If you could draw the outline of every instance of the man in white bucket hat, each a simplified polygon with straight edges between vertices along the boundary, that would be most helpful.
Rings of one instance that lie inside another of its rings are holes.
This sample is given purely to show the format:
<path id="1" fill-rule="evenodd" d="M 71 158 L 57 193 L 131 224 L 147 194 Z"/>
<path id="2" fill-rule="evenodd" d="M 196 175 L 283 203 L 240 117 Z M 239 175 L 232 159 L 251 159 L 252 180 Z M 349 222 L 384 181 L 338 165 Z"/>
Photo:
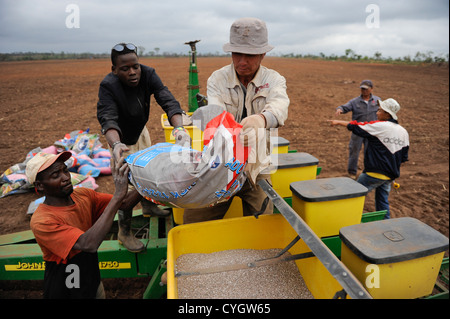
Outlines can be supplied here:
<path id="1" fill-rule="evenodd" d="M 358 178 L 357 181 L 371 190 L 375 189 L 375 203 L 377 211 L 386 210 L 385 219 L 390 218 L 390 212 L 388 198 L 392 182 L 400 176 L 400 167 L 403 162 L 408 161 L 409 143 L 409 136 L 407 130 L 398 124 L 398 118 L 397 114 L 400 109 L 400 104 L 395 100 L 390 98 L 384 101 L 378 100 L 379 108 L 377 112 L 377 121 L 367 122 L 363 123 L 355 121 L 350 122 L 334 120 L 330 121 L 332 125 L 338 125 L 345 126 L 355 134 L 368 139 L 368 145 L 364 160 L 364 169 Z"/>
<path id="2" fill-rule="evenodd" d="M 223 46 L 224 52 L 232 52 L 232 63 L 214 72 L 207 81 L 208 105 L 218 105 L 232 114 L 239 123 L 243 125 L 240 136 L 241 140 L 245 146 L 250 146 L 252 150 L 246 168 L 246 173 L 248 178 L 237 195 L 243 200 L 243 215 L 251 215 L 260 212 L 267 214 L 273 213 L 273 206 L 271 202 L 267 205 L 262 205 L 267 196 L 256 182 L 261 179 L 270 180 L 270 175 L 261 173 L 270 163 L 270 151 L 266 142 L 270 136 L 270 129 L 274 129 L 284 125 L 288 115 L 289 99 L 286 92 L 286 79 L 277 72 L 260 65 L 266 53 L 274 48 L 268 42 L 268 32 L 265 22 L 256 18 L 240 18 L 233 23 L 230 29 L 230 40 Z M 231 199 L 227 202 L 205 209 L 184 209 L 184 223 L 189 223 L 214 219 L 221 219 L 226 213 L 231 203 Z"/>
<path id="3" fill-rule="evenodd" d="M 379 100 L 378 103 L 379 107 L 380 107 L 386 112 L 390 114 L 393 119 L 397 121 L 398 119 L 397 113 L 400 109 L 400 106 L 397 101 L 391 98 L 388 99 L 384 101 Z"/>

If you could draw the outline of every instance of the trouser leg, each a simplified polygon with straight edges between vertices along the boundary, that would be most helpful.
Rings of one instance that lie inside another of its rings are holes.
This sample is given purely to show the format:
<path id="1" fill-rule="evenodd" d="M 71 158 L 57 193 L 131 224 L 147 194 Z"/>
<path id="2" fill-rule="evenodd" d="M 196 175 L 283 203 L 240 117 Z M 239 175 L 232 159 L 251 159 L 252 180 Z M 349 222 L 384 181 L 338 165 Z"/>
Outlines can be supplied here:
<path id="1" fill-rule="evenodd" d="M 364 138 L 358 136 L 352 133 L 351 136 L 349 144 L 349 150 L 348 167 L 347 169 L 349 174 L 354 175 L 356 175 L 358 170 L 358 163 L 360 151 L 364 140 Z"/>
<path id="2" fill-rule="evenodd" d="M 212 207 L 197 209 L 184 209 L 183 222 L 185 224 L 200 222 L 205 221 L 222 219 L 225 215 L 231 204 L 232 200 L 232 199 L 224 203 L 219 204 Z"/>
<path id="3" fill-rule="evenodd" d="M 166 217 L 170 215 L 172 213 L 168 210 L 164 210 L 159 208 L 157 204 L 154 203 L 143 198 L 141 201 L 142 209 L 142 210 L 144 217 L 156 216 L 157 217 Z"/>
<path id="4" fill-rule="evenodd" d="M 256 187 L 252 188 L 250 183 L 248 182 L 245 183 L 242 190 L 239 192 L 239 196 L 241 197 L 243 205 L 243 216 L 249 216 L 254 215 L 258 213 L 263 214 L 273 214 L 273 204 L 271 200 L 263 212 L 261 212 L 264 200 L 267 198 L 267 195 L 259 185 L 258 180 L 265 179 L 270 185 L 271 183 L 270 175 L 258 175 L 256 179 Z"/>
<path id="5" fill-rule="evenodd" d="M 243 216 L 249 216 L 254 215 L 261 212 L 264 200 L 268 197 L 258 184 L 254 189 L 247 180 L 242 188 L 235 196 L 239 196 L 242 200 L 243 210 Z M 184 209 L 183 222 L 185 224 L 204 221 L 221 219 L 225 216 L 233 200 L 232 198 L 224 203 L 219 204 L 212 207 L 197 209 Z M 269 203 L 262 214 L 273 214 L 273 204 L 270 200 Z M 256 180 L 265 179 L 270 182 L 270 176 L 259 175 Z"/>
<path id="6" fill-rule="evenodd" d="M 388 197 L 390 192 L 391 186 L 392 181 L 386 181 L 386 182 L 377 187 L 375 193 L 375 201 L 376 209 L 377 211 L 386 210 L 387 212 L 384 218 L 385 219 L 389 219 L 390 217 L 390 210 Z"/>
<path id="7" fill-rule="evenodd" d="M 358 182 L 367 188 L 369 192 L 375 189 L 375 208 L 377 211 L 386 210 L 387 212 L 384 218 L 389 220 L 390 216 L 390 211 L 388 197 L 390 192 L 392 180 L 383 180 L 375 178 L 370 176 L 363 172 L 358 178 L 357 182 Z"/>
<path id="8" fill-rule="evenodd" d="M 132 209 L 125 211 L 119 210 L 118 213 L 119 225 L 118 240 L 131 252 L 138 252 L 142 251 L 146 248 L 141 241 L 135 238 L 133 234 L 131 229 Z M 129 151 L 122 154 L 125 158 L 128 155 L 151 146 L 151 141 L 148 129 L 144 127 L 136 144 L 132 145 L 127 145 Z M 129 187 L 129 191 L 135 187 L 130 184 Z"/>

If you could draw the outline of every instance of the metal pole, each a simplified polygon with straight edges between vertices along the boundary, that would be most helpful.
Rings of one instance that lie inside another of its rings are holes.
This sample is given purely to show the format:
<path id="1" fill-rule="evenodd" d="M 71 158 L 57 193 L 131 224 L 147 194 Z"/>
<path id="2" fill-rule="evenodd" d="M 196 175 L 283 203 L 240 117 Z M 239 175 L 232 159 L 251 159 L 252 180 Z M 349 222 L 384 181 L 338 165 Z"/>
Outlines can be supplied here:
<path id="1" fill-rule="evenodd" d="M 189 78 L 189 83 L 187 87 L 188 91 L 188 108 L 189 112 L 194 112 L 198 107 L 196 95 L 199 91 L 198 72 L 197 68 L 196 53 L 196 43 L 201 40 L 197 40 L 184 43 L 191 47 L 190 55 Z"/>
<path id="2" fill-rule="evenodd" d="M 372 299 L 371 295 L 366 290 L 358 280 L 348 269 L 329 249 L 322 241 L 303 220 L 273 189 L 265 180 L 260 180 L 258 183 L 276 207 L 306 244 L 329 272 L 339 283 L 344 289 L 347 294 L 353 299 Z"/>

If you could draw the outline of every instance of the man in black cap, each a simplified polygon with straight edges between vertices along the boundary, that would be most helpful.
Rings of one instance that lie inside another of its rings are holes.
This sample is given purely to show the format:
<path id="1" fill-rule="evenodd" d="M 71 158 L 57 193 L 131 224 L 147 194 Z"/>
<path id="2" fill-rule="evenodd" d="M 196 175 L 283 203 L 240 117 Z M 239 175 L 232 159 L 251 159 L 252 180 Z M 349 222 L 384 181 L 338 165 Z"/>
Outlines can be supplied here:
<path id="1" fill-rule="evenodd" d="M 146 126 L 150 112 L 150 98 L 153 94 L 156 101 L 166 113 L 171 124 L 174 128 L 172 133 L 175 139 L 190 139 L 189 135 L 183 127 L 182 110 L 179 103 L 158 76 L 154 68 L 140 64 L 136 46 L 130 43 L 119 43 L 112 48 L 111 53 L 112 70 L 102 81 L 99 88 L 97 108 L 97 117 L 115 160 L 151 146 L 150 135 Z M 132 209 L 118 211 L 119 226 L 118 239 L 130 252 L 139 252 L 145 249 L 144 245 L 139 240 L 135 238 L 131 230 Z M 153 203 L 144 199 L 141 202 L 143 215 L 166 216 L 168 215 Z"/>
<path id="2" fill-rule="evenodd" d="M 377 101 L 381 98 L 372 94 L 373 88 L 373 84 L 371 80 L 364 80 L 360 83 L 361 95 L 336 108 L 335 116 L 349 112 L 352 112 L 352 121 L 356 120 L 358 122 L 365 122 L 376 121 L 377 117 L 376 113 L 378 109 L 378 105 Z M 347 170 L 350 177 L 356 180 L 356 173 L 357 175 L 359 154 L 363 143 L 364 145 L 364 152 L 367 148 L 367 139 L 356 135 L 352 132 L 349 144 L 349 153 L 348 166 Z"/>

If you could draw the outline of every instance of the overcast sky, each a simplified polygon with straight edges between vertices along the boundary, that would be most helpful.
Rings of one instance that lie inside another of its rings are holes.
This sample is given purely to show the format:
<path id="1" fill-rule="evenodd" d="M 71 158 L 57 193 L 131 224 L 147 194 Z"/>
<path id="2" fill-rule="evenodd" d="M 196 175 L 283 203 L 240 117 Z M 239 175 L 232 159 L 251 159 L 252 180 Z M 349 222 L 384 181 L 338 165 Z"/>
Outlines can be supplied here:
<path id="1" fill-rule="evenodd" d="M 449 0 L 443 0 L 292 0 L 89 0 L 0 0 L 0 53 L 26 52 L 107 53 L 117 42 L 130 42 L 145 48 L 145 53 L 159 47 L 159 52 L 188 53 L 190 49 L 183 42 L 200 39 L 196 49 L 201 53 L 223 53 L 222 47 L 229 39 L 229 29 L 233 21 L 241 17 L 254 16 L 266 21 L 269 33 L 269 43 L 275 47 L 270 54 L 308 54 L 343 55 L 346 49 L 352 49 L 355 53 L 372 57 L 375 52 L 381 52 L 383 57 L 414 57 L 418 51 L 425 53 L 432 51 L 432 55 L 445 57 L 449 51 Z"/>

